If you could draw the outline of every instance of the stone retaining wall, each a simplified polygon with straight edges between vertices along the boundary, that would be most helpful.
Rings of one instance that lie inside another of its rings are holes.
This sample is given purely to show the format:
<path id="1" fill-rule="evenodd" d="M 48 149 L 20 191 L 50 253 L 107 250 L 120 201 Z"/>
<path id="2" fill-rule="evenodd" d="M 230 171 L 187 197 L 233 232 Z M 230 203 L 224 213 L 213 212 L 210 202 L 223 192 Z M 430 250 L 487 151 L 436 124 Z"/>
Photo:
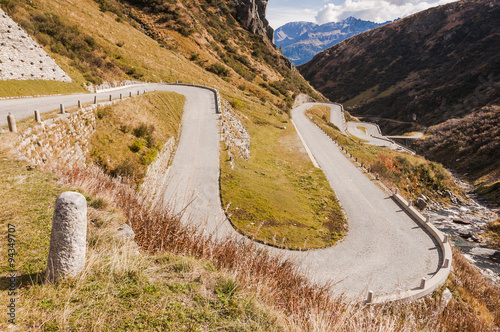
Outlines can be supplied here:
<path id="1" fill-rule="evenodd" d="M 88 152 L 88 140 L 95 130 L 96 123 L 96 119 L 94 111 L 97 107 L 96 104 L 73 113 L 60 115 L 56 118 L 47 120 L 28 129 L 19 135 L 19 143 L 17 149 L 32 164 L 38 166 L 45 165 L 57 160 L 57 165 L 72 166 L 85 166 L 86 159 L 85 157 Z"/>
<path id="2" fill-rule="evenodd" d="M 95 111 L 99 107 L 104 107 L 122 101 L 118 99 L 110 102 L 106 102 L 92 105 L 72 113 L 61 114 L 56 118 L 46 120 L 19 134 L 19 142 L 17 146 L 18 152 L 30 162 L 34 166 L 38 166 L 54 164 L 60 167 L 71 167 L 75 166 L 84 167 L 86 163 L 86 155 L 89 153 L 88 142 L 95 130 L 97 121 Z"/>
<path id="3" fill-rule="evenodd" d="M 54 80 L 67 82 L 71 82 L 71 79 L 39 45 L 16 23 L 0 8 L 0 80 Z"/>

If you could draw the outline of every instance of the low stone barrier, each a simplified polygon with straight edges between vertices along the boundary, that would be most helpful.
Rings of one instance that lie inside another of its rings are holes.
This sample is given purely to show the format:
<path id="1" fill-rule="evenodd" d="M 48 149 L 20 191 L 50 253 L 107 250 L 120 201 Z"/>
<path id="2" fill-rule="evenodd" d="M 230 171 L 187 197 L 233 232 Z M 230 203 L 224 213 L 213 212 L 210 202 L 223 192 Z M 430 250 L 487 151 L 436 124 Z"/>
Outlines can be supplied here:
<path id="1" fill-rule="evenodd" d="M 426 229 L 437 242 L 443 254 L 443 260 L 438 270 L 430 279 L 422 278 L 421 282 L 419 286 L 411 290 L 392 295 L 376 297 L 371 291 L 369 292 L 366 303 L 382 303 L 401 300 L 414 300 L 426 296 L 445 283 L 451 271 L 452 255 L 452 251 L 448 236 L 440 231 L 433 225 L 416 209 L 412 206 L 411 201 L 407 201 L 396 191 L 392 197 L 396 202 L 420 224 Z"/>

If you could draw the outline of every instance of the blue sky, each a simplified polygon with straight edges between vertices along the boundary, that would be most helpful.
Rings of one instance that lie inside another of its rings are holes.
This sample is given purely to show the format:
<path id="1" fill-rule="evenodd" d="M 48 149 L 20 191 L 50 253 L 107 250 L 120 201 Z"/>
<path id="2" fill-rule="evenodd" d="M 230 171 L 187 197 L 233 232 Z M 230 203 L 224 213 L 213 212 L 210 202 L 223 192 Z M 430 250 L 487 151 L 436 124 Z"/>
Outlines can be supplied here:
<path id="1" fill-rule="evenodd" d="M 267 18 L 274 29 L 276 29 L 288 22 L 301 21 L 307 21 L 322 24 L 329 22 L 338 22 L 350 16 L 360 19 L 373 21 L 378 23 L 404 17 L 428 8 L 444 4 L 455 1 L 456 0 L 304 0 L 269 0 L 267 8 Z"/>

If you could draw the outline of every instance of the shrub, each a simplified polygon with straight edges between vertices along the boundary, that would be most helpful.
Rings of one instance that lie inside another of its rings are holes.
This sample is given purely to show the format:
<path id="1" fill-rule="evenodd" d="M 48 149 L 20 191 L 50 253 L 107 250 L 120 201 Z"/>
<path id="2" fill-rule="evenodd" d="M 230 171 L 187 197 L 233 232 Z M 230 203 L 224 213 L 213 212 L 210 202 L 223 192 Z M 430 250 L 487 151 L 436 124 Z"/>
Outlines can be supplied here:
<path id="1" fill-rule="evenodd" d="M 230 72 L 230 70 L 226 67 L 224 65 L 217 63 L 215 63 L 206 68 L 206 70 L 215 74 L 222 77 L 226 77 L 229 76 Z"/>
<path id="2" fill-rule="evenodd" d="M 153 133 L 155 129 L 154 125 L 149 125 L 149 126 L 143 123 L 133 129 L 133 135 L 137 137 L 138 138 L 144 138 L 142 137 L 152 136 Z"/>
<path id="3" fill-rule="evenodd" d="M 145 147 L 145 145 L 146 145 L 144 141 L 139 139 L 135 139 L 132 144 L 129 148 L 132 152 L 136 153 L 140 151 L 141 149 Z"/>
<path id="4" fill-rule="evenodd" d="M 245 106 L 245 104 L 239 99 L 234 98 L 230 103 L 233 108 L 239 110 L 243 109 Z"/>

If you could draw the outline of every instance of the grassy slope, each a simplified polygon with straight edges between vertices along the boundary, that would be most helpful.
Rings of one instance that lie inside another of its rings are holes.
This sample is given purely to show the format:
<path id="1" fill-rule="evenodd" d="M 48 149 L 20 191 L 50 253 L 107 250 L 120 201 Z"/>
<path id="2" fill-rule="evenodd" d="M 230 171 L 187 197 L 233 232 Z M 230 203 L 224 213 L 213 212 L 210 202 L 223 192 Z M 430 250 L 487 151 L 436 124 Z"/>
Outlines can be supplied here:
<path id="1" fill-rule="evenodd" d="M 179 132 L 184 102 L 185 97 L 176 93 L 164 92 L 154 92 L 127 100 L 116 105 L 98 111 L 98 120 L 97 129 L 92 138 L 90 154 L 93 160 L 111 174 L 132 177 L 139 183 L 144 174 L 147 167 L 156 157 L 157 153 L 166 142 L 172 137 L 177 138 Z"/>
<path id="2" fill-rule="evenodd" d="M 295 248 L 316 248 L 333 244 L 345 234 L 347 228 L 344 224 L 344 218 L 338 203 L 321 171 L 313 166 L 305 153 L 292 124 L 287 122 L 282 125 L 287 129 L 281 129 L 270 127 L 250 127 L 252 156 L 247 162 L 241 159 L 234 160 L 234 170 L 226 154 L 221 153 L 221 187 L 223 206 L 226 207 L 232 221 L 239 230 L 262 241 L 277 245 Z"/>
<path id="3" fill-rule="evenodd" d="M 23 96 L 41 95 L 62 94 L 81 92 L 87 91 L 81 86 L 75 83 L 69 83 L 54 81 L 30 80 L 24 81 L 7 80 L 9 81 L 0 81 L 0 97 Z"/>
<path id="4" fill-rule="evenodd" d="M 139 7 L 131 7 L 120 2 L 112 1 L 120 10 L 100 12 L 98 3 L 88 0 L 77 3 L 47 1 L 35 4 L 34 9 L 27 5 L 27 11 L 42 11 L 46 13 L 56 13 L 59 17 L 57 21 L 66 24 L 62 31 L 77 29 L 84 36 L 91 36 L 94 44 L 99 46 L 103 61 L 110 64 L 107 71 L 96 65 L 88 64 L 81 69 L 77 64 L 87 63 L 81 57 L 85 50 L 76 52 L 77 61 L 52 50 L 52 42 L 46 42 L 48 49 L 76 81 L 81 82 L 85 76 L 95 72 L 105 79 L 112 77 L 124 78 L 123 71 L 113 70 L 124 64 L 142 74 L 141 79 L 192 82 L 217 86 L 223 98 L 231 102 L 238 101 L 240 114 L 249 121 L 245 123 L 251 134 L 252 155 L 266 154 L 266 144 L 252 144 L 270 133 L 275 137 L 282 120 L 288 120 L 286 110 L 294 95 L 301 91 L 311 94 L 316 94 L 301 77 L 289 69 L 279 53 L 256 36 L 239 26 L 230 14 L 231 9 L 224 9 L 228 1 L 209 4 L 203 0 L 198 0 L 197 5 L 172 2 L 183 23 L 159 19 L 165 16 L 165 12 L 145 12 Z M 312 196 L 316 207 L 304 209 L 299 222 L 305 224 L 314 240 L 308 241 L 313 247 L 331 245 L 344 229 L 337 224 L 343 224 L 332 191 L 326 186 L 320 185 L 322 193 L 316 195 L 314 186 L 288 195 L 294 197 L 299 206 L 308 206 Z M 253 196 L 267 196 L 270 204 L 261 205 L 262 214 L 253 216 L 258 219 L 254 223 L 260 223 L 261 215 L 271 216 L 284 226 L 267 232 L 264 238 L 269 239 L 278 231 L 277 238 L 290 237 L 288 226 L 296 221 L 291 209 L 283 208 L 278 196 L 267 195 L 267 188 L 253 181 L 248 181 L 236 190 L 253 192 L 252 196 L 240 196 L 237 205 L 251 205 Z M 295 190 L 301 178 L 305 174 L 312 183 L 325 184 L 326 180 L 321 172 L 306 172 L 302 175 L 289 171 L 285 174 L 280 169 L 297 170 L 297 155 L 282 153 L 278 155 L 267 154 L 266 169 L 278 177 L 286 190 Z M 122 9 L 144 25 L 154 40 L 135 28 L 126 20 L 117 20 Z M 216 75 L 207 70 L 213 64 L 219 64 L 228 70 L 228 75 Z M 324 215 L 329 213 L 322 206 L 327 202 L 332 202 L 331 215 L 336 215 L 332 224 L 325 222 Z M 296 139 L 293 134 L 280 138 L 284 145 L 293 145 Z M 12 9 L 15 18 L 21 21 L 26 18 L 25 11 Z M 260 172 L 260 161 L 246 163 L 251 171 Z M 297 247 L 304 245 L 304 236 L 293 242 L 289 245 Z M 36 37 L 43 41 L 47 37 L 33 28 Z M 302 159 L 302 167 L 312 167 L 307 159 Z M 181 34 L 188 27 L 194 31 L 188 36 Z M 96 158 L 103 154 L 96 147 Z M 236 168 L 240 178 L 244 169 Z M 120 165 L 112 164 L 111 171 Z M 234 198 L 222 197 L 225 202 Z M 128 172 L 126 165 L 120 169 Z M 274 207 L 279 207 L 279 211 L 273 211 Z"/>
<path id="5" fill-rule="evenodd" d="M 89 331 L 161 329 L 184 330 L 203 330 L 221 327 L 231 330 L 280 330 L 269 309 L 264 307 L 244 292 L 236 280 L 216 269 L 208 262 L 166 253 L 148 255 L 120 242 L 115 235 L 119 224 L 126 221 L 122 213 L 102 199 L 85 194 L 89 202 L 88 248 L 86 270 L 79 277 L 54 285 L 41 283 L 47 260 L 53 207 L 56 197 L 65 190 L 76 189 L 58 184 L 54 175 L 36 170 L 28 171 L 24 162 L 14 161 L 2 151 L 0 155 L 0 169 L 3 179 L 0 185 L 0 195 L 4 198 L 0 203 L 1 216 L 0 223 L 2 229 L 7 230 L 7 223 L 16 225 L 16 269 L 21 276 L 18 281 L 17 312 L 16 330 L 41 330 L 46 331 L 83 329 Z M 0 302 L 5 303 L 9 302 L 7 279 L 1 278 Z M 1 275 L 7 276 L 7 254 L 0 257 Z M 7 330 L 7 315 L 2 315 L 0 319 L 0 329 Z"/>

